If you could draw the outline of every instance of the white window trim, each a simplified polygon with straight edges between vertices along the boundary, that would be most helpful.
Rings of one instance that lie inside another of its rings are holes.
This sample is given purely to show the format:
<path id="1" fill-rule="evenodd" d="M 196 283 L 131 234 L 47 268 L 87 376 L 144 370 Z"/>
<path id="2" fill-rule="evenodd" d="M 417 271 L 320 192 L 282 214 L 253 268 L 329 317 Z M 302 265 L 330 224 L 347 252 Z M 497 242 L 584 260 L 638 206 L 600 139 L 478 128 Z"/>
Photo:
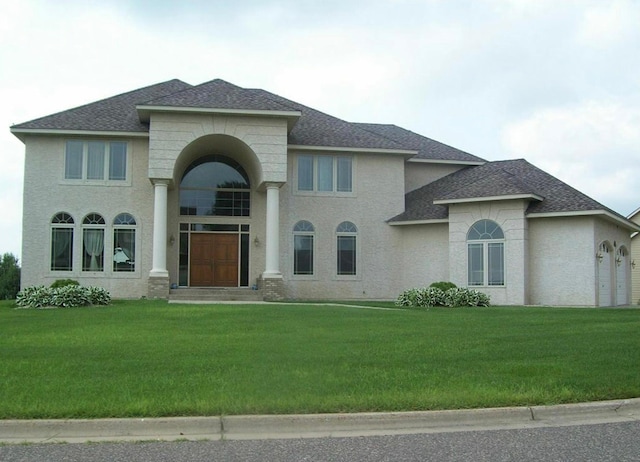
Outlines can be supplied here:
<path id="1" fill-rule="evenodd" d="M 317 248 L 317 235 L 316 226 L 309 220 L 304 220 L 310 222 L 314 228 L 314 231 L 293 231 L 291 241 L 291 271 L 292 279 L 299 280 L 318 280 L 317 271 L 317 261 L 318 257 Z M 295 274 L 295 236 L 313 236 L 313 247 L 312 249 L 313 255 L 312 274 Z M 294 223 L 294 227 L 299 222 L 303 220 L 298 220 Z"/>
<path id="2" fill-rule="evenodd" d="M 466 240 L 466 257 L 467 283 L 467 287 L 472 288 L 503 288 L 507 286 L 507 252 L 506 239 L 489 239 L 487 240 L 484 239 L 480 240 Z M 489 253 L 488 249 L 490 243 L 501 243 L 503 246 L 503 284 L 497 285 L 488 285 L 489 271 Z M 469 284 L 469 246 L 472 244 L 482 244 L 483 248 L 483 284 L 479 285 L 473 285 Z"/>
<path id="3" fill-rule="evenodd" d="M 332 153 L 316 153 L 312 154 L 306 153 L 300 153 L 295 156 L 292 175 L 295 180 L 292 188 L 295 195 L 306 196 L 346 197 L 356 197 L 356 156 L 346 154 L 344 155 Z M 332 191 L 318 191 L 318 157 L 332 157 L 333 161 L 333 184 Z M 299 172 L 298 161 L 300 157 L 311 157 L 313 164 L 313 186 L 312 190 L 300 190 L 298 186 Z M 351 158 L 351 191 L 337 191 L 338 171 L 338 158 Z"/>
<path id="4" fill-rule="evenodd" d="M 354 220 L 342 220 L 335 225 L 334 229 L 332 249 L 332 255 L 333 279 L 339 281 L 357 281 L 362 280 L 361 251 L 361 237 L 360 228 L 355 224 Z M 338 252 L 338 236 L 355 236 L 356 266 L 356 274 L 338 274 L 337 254 Z M 337 226 L 346 221 L 356 225 L 357 232 L 337 232 Z"/>
<path id="5" fill-rule="evenodd" d="M 63 140 L 61 166 L 62 164 L 60 185 L 94 185 L 115 187 L 120 186 L 131 186 L 132 182 L 132 144 L 127 141 L 115 139 L 75 139 L 72 138 Z M 109 179 L 109 169 L 110 151 L 107 147 L 113 142 L 125 143 L 126 149 L 126 165 L 125 180 L 113 180 Z M 90 142 L 103 142 L 107 148 L 105 150 L 103 171 L 104 175 L 103 179 L 87 179 L 88 169 L 88 146 Z M 82 178 L 74 179 L 70 179 L 66 178 L 66 164 L 67 142 L 70 141 L 83 142 L 82 165 Z"/>

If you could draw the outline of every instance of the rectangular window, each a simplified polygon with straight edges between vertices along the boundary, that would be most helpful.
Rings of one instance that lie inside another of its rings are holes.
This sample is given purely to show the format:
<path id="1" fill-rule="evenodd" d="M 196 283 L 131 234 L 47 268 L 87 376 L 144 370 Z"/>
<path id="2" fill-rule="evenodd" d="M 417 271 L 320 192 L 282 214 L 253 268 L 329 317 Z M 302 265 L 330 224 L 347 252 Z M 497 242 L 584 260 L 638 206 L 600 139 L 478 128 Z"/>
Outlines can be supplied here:
<path id="1" fill-rule="evenodd" d="M 109 180 L 126 180 L 126 143 L 122 142 L 110 142 L 109 163 Z"/>
<path id="2" fill-rule="evenodd" d="M 83 169 L 83 142 L 75 141 L 68 141 L 66 145 L 65 164 L 65 179 L 82 179 Z"/>
<path id="3" fill-rule="evenodd" d="M 337 236 L 337 275 L 356 275 L 356 236 Z"/>
<path id="4" fill-rule="evenodd" d="M 504 243 L 488 243 L 488 285 L 505 285 L 504 276 Z"/>
<path id="5" fill-rule="evenodd" d="M 480 286 L 484 284 L 484 272 L 483 249 L 483 243 L 476 243 L 472 244 L 468 244 L 468 286 Z"/>
<path id="6" fill-rule="evenodd" d="M 66 143 L 65 162 L 65 179 L 78 180 L 102 181 L 107 180 L 116 180 L 121 181 L 126 179 L 127 151 L 127 142 L 79 141 L 69 141 Z"/>
<path id="7" fill-rule="evenodd" d="M 131 272 L 135 271 L 135 229 L 130 229 L 124 228 L 122 229 L 114 229 L 114 233 L 113 272 Z"/>
<path id="8" fill-rule="evenodd" d="M 301 155 L 297 157 L 297 191 L 322 192 L 353 192 L 353 179 L 352 156 L 315 155 Z"/>
<path id="9" fill-rule="evenodd" d="M 313 235 L 294 235 L 294 275 L 313 275 Z"/>
<path id="10" fill-rule="evenodd" d="M 83 271 L 103 271 L 104 265 L 104 229 L 83 229 Z"/>
<path id="11" fill-rule="evenodd" d="M 73 228 L 52 228 L 51 261 L 51 271 L 72 271 L 73 251 Z"/>
<path id="12" fill-rule="evenodd" d="M 313 191 L 313 179 L 314 175 L 313 166 L 313 156 L 298 156 L 298 190 L 303 191 Z"/>

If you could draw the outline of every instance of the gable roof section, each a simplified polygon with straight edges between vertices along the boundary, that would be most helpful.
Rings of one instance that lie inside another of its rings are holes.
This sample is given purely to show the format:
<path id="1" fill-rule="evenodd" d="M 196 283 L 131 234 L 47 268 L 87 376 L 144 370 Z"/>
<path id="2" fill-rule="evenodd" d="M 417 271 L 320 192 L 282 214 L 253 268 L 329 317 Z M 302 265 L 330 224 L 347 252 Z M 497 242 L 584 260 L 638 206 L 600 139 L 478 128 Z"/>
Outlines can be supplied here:
<path id="1" fill-rule="evenodd" d="M 356 125 L 364 129 L 399 143 L 411 149 L 418 151 L 418 154 L 411 161 L 415 161 L 436 160 L 462 164 L 479 165 L 486 162 L 486 160 L 458 149 L 405 129 L 391 124 L 356 123 Z"/>
<path id="2" fill-rule="evenodd" d="M 17 136 L 22 133 L 50 131 L 55 132 L 80 132 L 84 131 L 97 132 L 148 132 L 148 124 L 141 122 L 136 111 L 136 105 L 152 99 L 182 91 L 190 87 L 187 83 L 174 79 L 108 98 L 92 103 L 12 126 L 11 131 Z"/>
<path id="3" fill-rule="evenodd" d="M 469 166 L 405 195 L 405 211 L 389 220 L 388 223 L 418 222 L 448 219 L 448 203 L 472 201 L 483 201 L 516 198 L 526 198 L 531 200 L 526 212 L 529 217 L 581 214 L 595 214 L 602 212 L 617 221 L 622 221 L 626 226 L 633 225 L 622 216 L 523 159 L 489 162 L 477 167 Z"/>

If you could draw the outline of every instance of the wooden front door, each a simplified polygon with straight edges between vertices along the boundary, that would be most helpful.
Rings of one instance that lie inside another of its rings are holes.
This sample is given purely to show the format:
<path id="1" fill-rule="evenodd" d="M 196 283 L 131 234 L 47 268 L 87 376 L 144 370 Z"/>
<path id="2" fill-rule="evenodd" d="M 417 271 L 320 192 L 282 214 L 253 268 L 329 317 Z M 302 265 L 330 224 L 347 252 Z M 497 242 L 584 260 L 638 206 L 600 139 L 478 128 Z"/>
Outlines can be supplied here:
<path id="1" fill-rule="evenodd" d="M 209 234 L 191 233 L 190 260 L 190 286 L 199 287 L 238 287 L 238 234 Z"/>

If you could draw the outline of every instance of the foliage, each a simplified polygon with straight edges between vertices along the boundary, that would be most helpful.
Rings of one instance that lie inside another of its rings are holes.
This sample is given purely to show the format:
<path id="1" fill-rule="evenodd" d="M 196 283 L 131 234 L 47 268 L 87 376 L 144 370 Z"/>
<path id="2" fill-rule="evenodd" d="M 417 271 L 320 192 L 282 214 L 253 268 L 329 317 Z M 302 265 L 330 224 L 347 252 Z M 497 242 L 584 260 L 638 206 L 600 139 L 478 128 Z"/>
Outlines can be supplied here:
<path id="1" fill-rule="evenodd" d="M 71 284 L 56 288 L 47 288 L 43 286 L 31 287 L 26 288 L 17 294 L 16 303 L 20 308 L 72 307 L 96 305 L 109 305 L 111 300 L 109 293 L 105 289 L 97 287 L 83 287 Z"/>
<path id="2" fill-rule="evenodd" d="M 441 289 L 442 291 L 446 291 L 450 289 L 458 287 L 454 283 L 446 281 L 440 281 L 438 282 L 434 282 L 429 286 Z"/>
<path id="3" fill-rule="evenodd" d="M 413 307 L 430 307 L 443 306 L 447 307 L 478 306 L 490 306 L 490 297 L 482 292 L 472 289 L 454 287 L 444 291 L 437 287 L 429 287 L 427 288 L 416 288 L 408 289 L 398 296 L 396 303 L 397 306 Z"/>
<path id="4" fill-rule="evenodd" d="M 17 294 L 20 289 L 20 267 L 18 263 L 18 259 L 11 253 L 4 253 L 0 262 L 0 299 L 15 299 Z"/>
<path id="5" fill-rule="evenodd" d="M 76 286 L 80 285 L 78 281 L 71 279 L 58 279 L 52 283 L 50 287 L 53 288 L 58 288 L 70 285 Z"/>

